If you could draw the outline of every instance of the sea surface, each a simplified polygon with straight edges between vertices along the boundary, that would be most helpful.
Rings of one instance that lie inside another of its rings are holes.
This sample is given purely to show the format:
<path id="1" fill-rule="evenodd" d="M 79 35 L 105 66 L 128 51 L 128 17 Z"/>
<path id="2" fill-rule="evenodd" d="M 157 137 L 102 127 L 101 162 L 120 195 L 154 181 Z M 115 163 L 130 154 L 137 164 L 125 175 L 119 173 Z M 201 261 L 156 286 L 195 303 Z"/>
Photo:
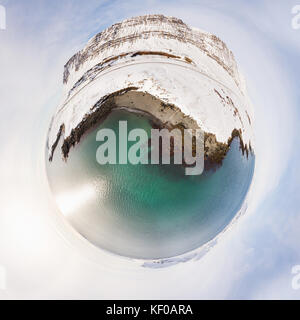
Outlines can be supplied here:
<path id="1" fill-rule="evenodd" d="M 201 246 L 212 239 L 228 225 L 241 208 L 249 188 L 253 176 L 255 160 L 254 155 L 243 155 L 239 147 L 239 138 L 234 139 L 221 167 L 216 170 L 209 170 L 198 176 L 186 176 L 184 167 L 180 165 L 152 165 L 112 164 L 100 165 L 96 159 L 96 150 L 102 143 L 96 140 L 96 133 L 103 128 L 112 128 L 118 137 L 119 120 L 127 121 L 128 129 L 141 128 L 147 131 L 150 138 L 151 120 L 147 116 L 122 110 L 115 110 L 97 127 L 89 131 L 75 147 L 71 149 L 67 161 L 62 160 L 60 149 L 62 141 L 57 146 L 52 163 L 47 161 L 47 173 L 54 198 L 65 217 L 81 235 L 100 248 L 124 256 L 145 259 L 154 259 L 171 257 L 185 253 Z M 128 143 L 128 150 L 133 143 Z"/>

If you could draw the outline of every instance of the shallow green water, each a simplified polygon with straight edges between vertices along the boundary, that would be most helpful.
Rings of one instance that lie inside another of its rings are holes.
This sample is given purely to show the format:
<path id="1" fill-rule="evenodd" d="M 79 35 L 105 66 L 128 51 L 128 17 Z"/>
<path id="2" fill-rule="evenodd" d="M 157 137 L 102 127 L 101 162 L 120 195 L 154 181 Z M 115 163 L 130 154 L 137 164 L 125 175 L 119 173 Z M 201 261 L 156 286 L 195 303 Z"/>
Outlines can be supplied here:
<path id="1" fill-rule="evenodd" d="M 199 176 L 186 176 L 184 168 L 178 165 L 99 165 L 96 160 L 96 151 L 101 142 L 96 142 L 96 134 L 100 128 L 111 128 L 118 134 L 119 120 L 127 120 L 129 130 L 136 128 L 143 128 L 150 134 L 151 125 L 147 117 L 122 110 L 112 112 L 100 126 L 87 134 L 75 148 L 71 149 L 67 163 L 61 160 L 60 144 L 55 152 L 53 162 L 46 164 L 51 188 L 58 202 L 62 212 L 77 230 L 86 238 L 99 247 L 121 255 L 149 259 L 175 256 L 197 248 L 213 238 L 226 227 L 241 207 L 247 193 L 252 178 L 254 167 L 254 156 L 244 157 L 239 149 L 239 141 L 235 139 L 221 167 L 215 171 L 208 171 Z"/>

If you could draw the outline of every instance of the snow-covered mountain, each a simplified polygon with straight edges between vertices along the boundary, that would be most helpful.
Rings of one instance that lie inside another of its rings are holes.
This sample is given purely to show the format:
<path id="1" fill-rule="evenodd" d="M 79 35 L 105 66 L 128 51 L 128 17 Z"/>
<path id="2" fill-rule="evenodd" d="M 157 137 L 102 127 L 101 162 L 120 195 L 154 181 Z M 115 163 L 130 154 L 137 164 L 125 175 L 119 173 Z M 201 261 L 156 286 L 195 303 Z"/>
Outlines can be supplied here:
<path id="1" fill-rule="evenodd" d="M 93 37 L 84 48 L 73 56 L 65 65 L 64 76 L 64 95 L 62 103 L 53 117 L 48 136 L 48 150 L 50 159 L 61 134 L 68 143 L 67 149 L 79 141 L 81 136 L 88 127 L 95 124 L 95 120 L 108 105 L 134 107 L 151 113 L 163 121 L 175 125 L 182 123 L 187 127 L 196 125 L 221 144 L 228 144 L 233 135 L 238 133 L 242 141 L 242 145 L 247 149 L 251 146 L 253 151 L 252 116 L 251 106 L 246 91 L 244 81 L 238 70 L 233 54 L 219 38 L 207 32 L 188 26 L 179 19 L 160 15 L 146 15 L 125 20 L 110 27 Z M 145 100 L 136 100 L 137 92 L 162 103 L 150 103 Z"/>

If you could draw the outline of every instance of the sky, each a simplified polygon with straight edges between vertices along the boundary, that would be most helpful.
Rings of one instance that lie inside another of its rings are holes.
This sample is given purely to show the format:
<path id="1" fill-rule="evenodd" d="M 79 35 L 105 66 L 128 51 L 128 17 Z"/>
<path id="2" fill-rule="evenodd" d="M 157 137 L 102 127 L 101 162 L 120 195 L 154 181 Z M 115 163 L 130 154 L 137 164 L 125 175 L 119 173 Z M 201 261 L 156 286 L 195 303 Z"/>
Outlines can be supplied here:
<path id="1" fill-rule="evenodd" d="M 300 31 L 292 28 L 292 8 L 298 4 L 296 0 L 250 1 L 190 1 L 99 1 L 55 0 L 51 1 L 35 0 L 0 0 L 6 11 L 6 30 L 0 30 L 0 136 L 2 140 L 0 151 L 0 266 L 0 276 L 5 271 L 5 291 L 0 287 L 0 298 L 29 299 L 63 298 L 72 299 L 249 299 L 300 299 L 300 291 L 292 288 L 292 267 L 300 264 L 300 211 L 298 201 L 300 172 L 297 128 L 300 118 L 299 65 L 300 47 Z M 147 269 L 116 257 L 101 252 L 73 233 L 60 217 L 49 193 L 43 162 L 46 135 L 52 114 L 59 104 L 61 99 L 63 66 L 74 53 L 82 48 L 92 36 L 114 23 L 130 17 L 150 13 L 159 13 L 180 18 L 188 24 L 213 33 L 220 37 L 234 53 L 240 69 L 246 80 L 254 111 L 256 144 L 256 168 L 247 211 L 238 221 L 206 255 L 197 261 L 190 261 L 163 269 Z"/>

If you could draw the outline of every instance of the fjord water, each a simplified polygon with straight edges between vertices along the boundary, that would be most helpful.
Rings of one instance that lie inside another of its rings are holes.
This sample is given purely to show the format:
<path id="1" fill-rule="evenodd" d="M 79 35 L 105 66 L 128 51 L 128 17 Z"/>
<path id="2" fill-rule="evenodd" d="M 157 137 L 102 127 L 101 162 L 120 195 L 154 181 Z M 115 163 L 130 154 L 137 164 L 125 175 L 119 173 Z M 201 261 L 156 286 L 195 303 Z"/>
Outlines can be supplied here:
<path id="1" fill-rule="evenodd" d="M 255 158 L 251 153 L 248 158 L 240 151 L 238 138 L 234 139 L 221 167 L 216 170 L 209 170 L 198 176 L 186 176 L 184 167 L 177 165 L 150 165 L 114 164 L 99 165 L 96 159 L 96 152 L 101 142 L 96 142 L 96 134 L 100 128 L 112 128 L 118 137 L 119 120 L 127 120 L 128 130 L 139 128 L 146 130 L 150 138 L 151 122 L 147 116 L 122 110 L 115 110 L 99 125 L 84 136 L 78 145 L 71 149 L 67 161 L 63 161 L 60 150 L 62 140 L 58 145 L 52 162 L 47 162 L 47 170 L 50 186 L 61 211 L 80 234 L 97 246 L 117 254 L 134 258 L 153 259 L 176 256 L 197 248 L 212 239 L 227 226 L 240 209 L 248 191 L 253 175 Z M 128 143 L 128 148 L 134 143 Z"/>

